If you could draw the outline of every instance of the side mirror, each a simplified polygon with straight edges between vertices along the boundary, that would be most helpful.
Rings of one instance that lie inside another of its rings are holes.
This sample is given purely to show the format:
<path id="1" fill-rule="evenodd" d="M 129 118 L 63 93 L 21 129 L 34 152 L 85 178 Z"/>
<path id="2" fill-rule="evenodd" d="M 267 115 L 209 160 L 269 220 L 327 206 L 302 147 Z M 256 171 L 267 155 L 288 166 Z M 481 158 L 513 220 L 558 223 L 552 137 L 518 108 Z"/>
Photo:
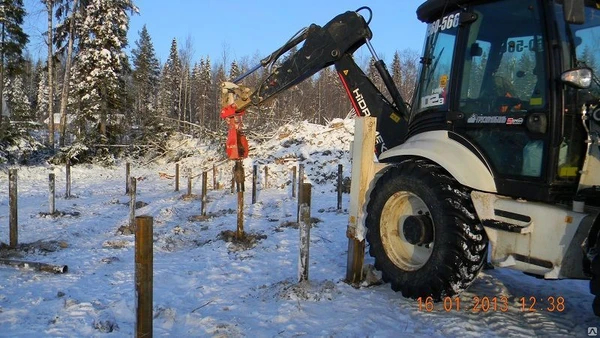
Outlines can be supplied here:
<path id="1" fill-rule="evenodd" d="M 564 18 L 567 23 L 574 24 L 583 24 L 585 21 L 585 9 L 584 0 L 563 0 L 563 6 Z"/>
<path id="2" fill-rule="evenodd" d="M 590 87 L 593 75 L 592 69 L 588 67 L 581 68 L 577 68 L 569 70 L 561 74 L 561 81 L 566 84 L 580 89 L 586 89 Z"/>

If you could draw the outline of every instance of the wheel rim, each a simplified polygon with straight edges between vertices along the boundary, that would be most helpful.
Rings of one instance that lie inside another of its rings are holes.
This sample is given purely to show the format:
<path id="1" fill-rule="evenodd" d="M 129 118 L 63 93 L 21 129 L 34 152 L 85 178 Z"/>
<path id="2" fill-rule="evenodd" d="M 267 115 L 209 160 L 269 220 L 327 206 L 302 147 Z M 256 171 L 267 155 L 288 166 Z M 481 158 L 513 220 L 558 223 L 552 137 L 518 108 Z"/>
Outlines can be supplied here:
<path id="1" fill-rule="evenodd" d="M 407 217 L 413 215 L 430 215 L 430 212 L 425 203 L 416 195 L 405 191 L 400 191 L 391 196 L 386 202 L 382 211 L 380 222 L 380 233 L 383 247 L 388 257 L 395 265 L 404 270 L 409 271 L 419 270 L 429 259 L 433 250 L 433 242 L 423 245 L 413 245 L 404 237 L 403 224 Z M 432 237 L 435 238 L 435 232 Z"/>

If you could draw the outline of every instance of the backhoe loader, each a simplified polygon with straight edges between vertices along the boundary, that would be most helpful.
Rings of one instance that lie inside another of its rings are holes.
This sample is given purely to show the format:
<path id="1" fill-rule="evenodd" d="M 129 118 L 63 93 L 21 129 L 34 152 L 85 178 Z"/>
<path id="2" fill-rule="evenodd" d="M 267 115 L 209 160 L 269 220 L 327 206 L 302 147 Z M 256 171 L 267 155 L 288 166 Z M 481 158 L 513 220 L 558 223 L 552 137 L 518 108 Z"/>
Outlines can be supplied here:
<path id="1" fill-rule="evenodd" d="M 418 18 L 426 24 L 426 34 L 415 92 L 410 107 L 399 93 L 383 61 L 379 59 L 371 43 L 371 10 L 366 7 L 340 14 L 323 26 L 313 24 L 302 30 L 244 75 L 223 85 L 224 97 L 222 117 L 230 121 L 228 152 L 232 160 L 247 157 L 247 148 L 239 120 L 247 107 L 261 104 L 333 64 L 357 115 L 377 117 L 376 158 L 383 167 L 372 178 L 365 205 L 365 236 L 376 267 L 393 289 L 410 298 L 429 297 L 436 301 L 459 294 L 471 284 L 488 258 L 495 266 L 512 268 L 546 279 L 589 279 L 595 315 L 600 316 L 600 101 L 600 82 L 597 76 L 600 63 L 600 5 L 595 1 L 573 0 L 505 0 L 499 1 L 427 0 L 415 10 Z M 381 93 L 353 59 L 353 53 L 364 44 L 370 50 L 387 92 Z M 259 85 L 253 88 L 242 85 L 246 76 L 262 67 L 266 75 Z"/>

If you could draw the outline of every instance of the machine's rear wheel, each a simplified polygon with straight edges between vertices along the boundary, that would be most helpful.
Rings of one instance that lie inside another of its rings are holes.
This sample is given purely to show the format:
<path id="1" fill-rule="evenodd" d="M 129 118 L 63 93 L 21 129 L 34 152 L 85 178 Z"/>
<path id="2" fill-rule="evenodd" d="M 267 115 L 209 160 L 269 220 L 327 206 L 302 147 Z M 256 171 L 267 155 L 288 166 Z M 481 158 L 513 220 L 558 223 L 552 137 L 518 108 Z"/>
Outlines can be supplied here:
<path id="1" fill-rule="evenodd" d="M 600 317 L 600 296 L 595 296 L 595 297 L 592 304 L 592 308 L 595 315 Z"/>
<path id="2" fill-rule="evenodd" d="M 476 218 L 468 189 L 462 186 L 438 165 L 423 160 L 409 159 L 386 171 L 376 184 L 371 194 L 367 210 L 366 225 L 368 229 L 367 238 L 370 246 L 369 252 L 375 259 L 375 267 L 382 271 L 384 281 L 389 282 L 395 291 L 401 291 L 404 297 L 414 298 L 431 296 L 435 301 L 456 294 L 468 287 L 478 274 L 486 257 L 487 242 L 483 228 Z"/>

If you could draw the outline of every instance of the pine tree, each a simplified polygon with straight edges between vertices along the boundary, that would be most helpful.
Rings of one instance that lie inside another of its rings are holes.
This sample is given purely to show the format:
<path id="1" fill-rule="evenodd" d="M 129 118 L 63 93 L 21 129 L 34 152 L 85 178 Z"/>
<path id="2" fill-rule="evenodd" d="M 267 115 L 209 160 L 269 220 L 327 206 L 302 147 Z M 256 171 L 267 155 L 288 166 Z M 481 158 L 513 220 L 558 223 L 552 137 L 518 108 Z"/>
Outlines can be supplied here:
<path id="1" fill-rule="evenodd" d="M 23 66 L 23 59 L 22 52 L 29 40 L 27 35 L 22 28 L 23 23 L 26 13 L 22 0 L 4 0 L 0 2 L 0 28 L 1 33 L 0 36 L 0 102 L 3 102 L 3 88 L 6 75 L 10 76 L 20 71 Z M 2 120 L 2 109 L 3 105 L 0 105 L 0 123 Z"/>
<path id="2" fill-rule="evenodd" d="M 169 57 L 162 70 L 160 85 L 160 103 L 159 114 L 164 117 L 169 117 L 173 119 L 179 119 L 179 96 L 181 65 L 179 58 L 176 39 L 173 39 L 172 42 Z"/>
<path id="3" fill-rule="evenodd" d="M 191 118 L 193 123 L 198 123 L 200 116 L 200 109 L 202 106 L 203 99 L 202 92 L 202 80 L 200 76 L 202 70 L 201 66 L 204 62 L 204 60 L 200 60 L 200 65 L 196 62 L 192 68 L 191 91 Z"/>
<path id="4" fill-rule="evenodd" d="M 236 61 L 235 60 L 231 62 L 229 76 L 229 81 L 233 81 L 234 80 L 241 75 L 241 71 Z"/>
<path id="5" fill-rule="evenodd" d="M 37 89 L 40 75 L 37 63 L 33 61 L 30 55 L 25 55 L 25 66 L 23 76 L 23 80 L 24 84 L 25 92 L 31 105 L 31 111 L 34 112 L 36 111 L 37 99 Z"/>
<path id="6" fill-rule="evenodd" d="M 213 86 L 212 73 L 212 69 L 210 57 L 207 56 L 206 59 L 201 61 L 200 68 L 200 92 L 202 96 L 202 101 L 200 109 L 200 124 L 205 127 L 208 128 L 207 116 L 210 116 L 210 112 L 213 108 L 213 96 L 211 91 Z"/>
<path id="7" fill-rule="evenodd" d="M 133 86 L 135 93 L 135 105 L 135 120 L 143 125 L 156 113 L 156 99 L 160 70 L 159 63 L 156 57 L 153 45 L 145 24 L 139 34 L 139 40 L 135 41 L 136 48 L 132 50 L 133 62 L 134 69 L 132 74 Z"/>
<path id="8" fill-rule="evenodd" d="M 40 72 L 38 85 L 37 96 L 36 117 L 38 120 L 43 121 L 47 117 L 48 107 L 48 100 L 49 94 L 48 89 L 47 72 Z"/>
<path id="9" fill-rule="evenodd" d="M 30 102 L 25 92 L 22 75 L 17 75 L 14 77 L 6 79 L 4 89 L 4 96 L 11 115 L 11 118 L 16 121 L 27 121 L 31 119 L 31 111 Z"/>
<path id="10" fill-rule="evenodd" d="M 220 99 L 221 95 L 221 91 L 220 84 L 224 82 L 227 78 L 223 64 L 219 64 L 219 65 L 215 74 L 214 81 L 215 85 L 207 87 L 209 91 L 212 98 L 212 106 L 206 107 L 208 108 L 206 112 L 210 118 L 213 123 L 213 130 L 218 130 L 220 121 L 219 115 L 215 112 L 219 112 L 221 108 L 221 101 Z"/>
<path id="11" fill-rule="evenodd" d="M 127 31 L 129 23 L 128 11 L 137 11 L 131 0 L 91 0 L 85 9 L 86 17 L 81 27 L 77 60 L 73 73 L 74 89 L 80 102 L 78 119 L 82 117 L 98 125 L 100 136 L 107 137 L 107 123 L 110 116 L 123 110 L 127 100 L 125 90 L 125 76 L 129 70 L 128 60 L 123 50 L 127 43 Z"/>

